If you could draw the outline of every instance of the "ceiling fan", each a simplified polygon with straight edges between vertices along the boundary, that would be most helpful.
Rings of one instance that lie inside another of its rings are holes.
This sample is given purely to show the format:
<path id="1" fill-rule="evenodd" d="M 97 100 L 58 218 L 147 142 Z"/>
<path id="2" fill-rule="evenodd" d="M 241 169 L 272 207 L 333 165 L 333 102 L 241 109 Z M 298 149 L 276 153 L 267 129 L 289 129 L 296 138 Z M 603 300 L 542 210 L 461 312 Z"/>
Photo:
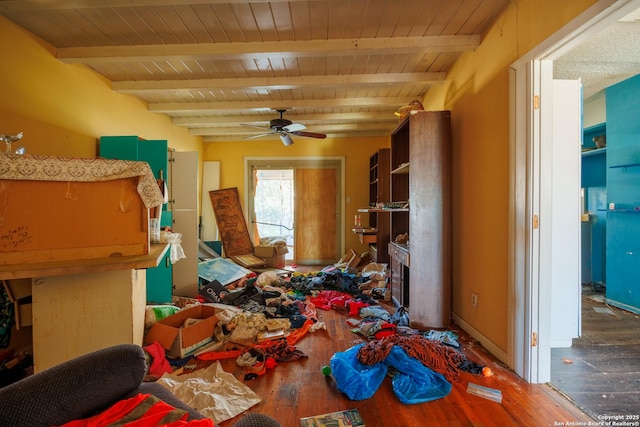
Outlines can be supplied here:
<path id="1" fill-rule="evenodd" d="M 322 139 L 326 138 L 326 134 L 303 131 L 307 128 L 302 124 L 293 122 L 283 118 L 283 113 L 287 111 L 284 109 L 275 110 L 280 114 L 280 117 L 275 119 L 270 120 L 269 128 L 259 127 L 260 126 L 246 125 L 269 131 L 264 133 L 247 137 L 243 139 L 253 139 L 275 134 L 278 134 L 281 140 L 285 146 L 291 146 L 294 142 L 290 135 Z"/>

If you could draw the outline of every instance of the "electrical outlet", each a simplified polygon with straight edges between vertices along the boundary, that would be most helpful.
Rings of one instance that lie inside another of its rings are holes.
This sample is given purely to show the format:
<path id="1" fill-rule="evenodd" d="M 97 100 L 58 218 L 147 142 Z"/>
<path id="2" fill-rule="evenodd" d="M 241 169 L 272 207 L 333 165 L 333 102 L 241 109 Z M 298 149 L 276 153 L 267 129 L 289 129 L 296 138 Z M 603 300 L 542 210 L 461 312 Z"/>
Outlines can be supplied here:
<path id="1" fill-rule="evenodd" d="M 471 304 L 473 308 L 477 308 L 478 302 L 478 295 L 476 292 L 472 292 L 471 297 Z"/>

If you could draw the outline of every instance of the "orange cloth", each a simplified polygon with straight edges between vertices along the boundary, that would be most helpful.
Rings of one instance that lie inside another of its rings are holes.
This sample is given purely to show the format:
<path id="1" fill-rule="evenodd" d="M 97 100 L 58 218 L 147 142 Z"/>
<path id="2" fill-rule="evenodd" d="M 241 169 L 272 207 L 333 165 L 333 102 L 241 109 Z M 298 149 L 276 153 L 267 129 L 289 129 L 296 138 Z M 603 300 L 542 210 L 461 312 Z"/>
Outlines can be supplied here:
<path id="1" fill-rule="evenodd" d="M 126 427 L 216 427 L 212 419 L 193 420 L 188 421 L 188 413 L 183 410 L 175 408 L 149 394 L 139 394 L 131 398 L 119 401 L 108 409 L 92 417 L 67 423 L 60 427 L 106 427 L 114 425 Z"/>

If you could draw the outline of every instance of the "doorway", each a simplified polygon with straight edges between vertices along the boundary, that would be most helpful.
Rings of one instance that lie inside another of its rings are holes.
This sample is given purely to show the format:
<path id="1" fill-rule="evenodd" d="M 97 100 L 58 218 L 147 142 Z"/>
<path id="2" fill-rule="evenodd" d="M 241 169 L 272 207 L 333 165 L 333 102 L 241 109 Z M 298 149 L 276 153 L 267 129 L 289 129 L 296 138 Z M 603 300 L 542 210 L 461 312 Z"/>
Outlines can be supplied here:
<path id="1" fill-rule="evenodd" d="M 551 366 L 551 331 L 550 312 L 552 289 L 547 275 L 552 269 L 553 258 L 544 243 L 539 224 L 550 224 L 549 210 L 544 210 L 551 200 L 551 194 L 545 191 L 545 173 L 550 173 L 552 166 L 544 162 L 540 155 L 542 140 L 552 126 L 554 118 L 549 104 L 537 104 L 544 96 L 544 88 L 549 87 L 552 74 L 544 75 L 544 67 L 539 66 L 540 62 L 554 61 L 610 24 L 630 13 L 640 6 L 639 0 L 601 0 L 511 66 L 512 119 L 511 124 L 511 194 L 510 247 L 514 259 L 511 276 L 510 298 L 516 302 L 510 314 L 510 347 L 508 353 L 509 363 L 517 373 L 530 382 L 537 383 L 549 382 Z M 554 230 L 554 238 L 562 238 L 564 230 Z"/>
<path id="2" fill-rule="evenodd" d="M 290 261 L 295 258 L 294 219 L 295 214 L 294 205 L 294 178 L 293 169 L 262 169 L 257 167 L 253 169 L 253 178 L 254 186 L 252 215 L 250 228 L 254 245 L 263 237 L 278 238 L 284 240 L 289 251 L 285 256 L 285 261 Z"/>
<path id="3" fill-rule="evenodd" d="M 335 263 L 344 251 L 344 221 L 343 214 L 344 158 L 246 158 L 245 162 L 246 204 L 253 243 L 258 245 L 262 239 L 275 237 L 286 241 L 289 251 L 285 259 L 289 264 L 312 265 L 325 265 Z"/>

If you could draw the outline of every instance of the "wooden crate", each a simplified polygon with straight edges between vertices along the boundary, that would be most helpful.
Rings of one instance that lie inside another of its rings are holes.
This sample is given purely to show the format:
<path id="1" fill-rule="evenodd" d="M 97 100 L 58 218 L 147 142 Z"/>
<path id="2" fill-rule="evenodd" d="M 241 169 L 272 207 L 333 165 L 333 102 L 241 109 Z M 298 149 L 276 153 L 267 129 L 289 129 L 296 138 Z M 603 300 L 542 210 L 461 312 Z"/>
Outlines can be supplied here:
<path id="1" fill-rule="evenodd" d="M 0 265 L 9 265 L 30 262 L 44 262 L 140 255 L 149 254 L 148 217 L 149 213 L 137 191 L 138 176 L 104 181 L 78 182 L 56 181 L 0 180 Z"/>

